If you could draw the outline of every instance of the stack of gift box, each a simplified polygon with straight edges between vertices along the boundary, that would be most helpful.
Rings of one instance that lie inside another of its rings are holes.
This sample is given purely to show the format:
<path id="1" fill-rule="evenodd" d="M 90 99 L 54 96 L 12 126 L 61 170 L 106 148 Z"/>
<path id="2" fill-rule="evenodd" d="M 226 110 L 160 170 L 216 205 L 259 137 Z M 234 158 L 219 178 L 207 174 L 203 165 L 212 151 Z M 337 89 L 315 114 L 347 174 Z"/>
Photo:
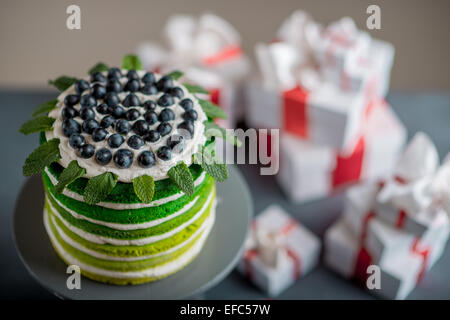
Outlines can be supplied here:
<path id="1" fill-rule="evenodd" d="M 210 100 L 224 109 L 228 116 L 228 120 L 219 120 L 221 125 L 230 128 L 234 128 L 237 121 L 244 117 L 241 104 L 244 95 L 243 84 L 250 70 L 250 64 L 241 47 L 241 38 L 236 29 L 226 21 L 215 15 L 207 13 L 197 17 L 189 15 L 174 15 L 169 18 L 163 29 L 162 42 L 142 42 L 137 49 L 137 53 L 146 70 L 167 73 L 176 70 L 181 70 L 184 74 L 182 81 L 194 83 L 208 90 Z"/>
<path id="2" fill-rule="evenodd" d="M 347 191 L 343 216 L 326 231 L 324 242 L 325 251 L 324 258 L 326 265 L 344 277 L 358 280 L 373 293 L 389 299 L 404 299 L 441 256 L 449 236 L 450 226 L 450 157 L 446 158 L 441 166 L 435 146 L 425 134 L 419 132 L 412 140 L 399 160 L 391 176 L 377 183 L 369 182 L 354 186 Z M 373 275 L 379 279 L 369 279 L 374 269 L 368 269 L 372 265 L 378 268 L 378 274 Z M 379 284 L 374 286 L 373 281 Z"/>
<path id="3" fill-rule="evenodd" d="M 406 140 L 405 128 L 384 99 L 389 86 L 390 71 L 393 63 L 394 49 L 391 44 L 375 39 L 357 28 L 351 18 L 344 18 L 325 27 L 315 23 L 309 15 L 301 11 L 295 11 L 281 26 L 274 41 L 256 45 L 255 51 L 260 73 L 259 77 L 252 80 L 247 84 L 246 121 L 250 127 L 273 129 L 280 129 L 279 152 L 272 152 L 272 160 L 280 162 L 277 180 L 289 199 L 298 202 L 321 198 L 360 180 L 373 179 L 389 174 Z"/>

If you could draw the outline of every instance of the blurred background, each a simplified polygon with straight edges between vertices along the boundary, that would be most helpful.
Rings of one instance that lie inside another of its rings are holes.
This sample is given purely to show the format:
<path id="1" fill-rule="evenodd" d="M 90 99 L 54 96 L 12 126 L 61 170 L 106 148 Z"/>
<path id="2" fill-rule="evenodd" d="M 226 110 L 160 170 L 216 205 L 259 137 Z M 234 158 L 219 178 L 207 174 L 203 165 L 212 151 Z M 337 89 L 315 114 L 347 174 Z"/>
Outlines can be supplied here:
<path id="1" fill-rule="evenodd" d="M 197 0 L 192 1 L 174 0 L 154 1 L 132 0 L 125 1 L 113 0 L 44 0 L 36 1 L 14 0 L 0 0 L 0 106 L 7 112 L 0 117 L 0 142 L 3 150 L 0 162 L 2 182 L 0 186 L 0 251 L 2 255 L 0 262 L 0 298 L 14 299 L 21 298 L 45 299 L 56 298 L 35 281 L 28 273 L 15 250 L 12 229 L 12 218 L 17 197 L 26 180 L 21 171 L 23 161 L 37 145 L 37 136 L 24 136 L 17 130 L 34 108 L 41 103 L 55 98 L 57 91 L 47 85 L 47 81 L 63 74 L 78 77 L 85 76 L 88 69 L 101 60 L 110 65 L 120 65 L 123 55 L 134 52 L 141 41 L 161 41 L 161 32 L 170 15 L 180 13 L 197 15 L 206 12 L 214 13 L 231 23 L 241 33 L 243 50 L 254 61 L 254 44 L 272 40 L 281 23 L 297 8 L 309 13 L 318 22 L 325 25 L 342 17 L 349 16 L 354 19 L 359 29 L 369 32 L 373 37 L 390 42 L 395 46 L 395 59 L 391 75 L 390 89 L 387 99 L 408 131 L 408 139 L 418 131 L 425 131 L 435 143 L 441 160 L 450 149 L 450 127 L 447 122 L 450 117 L 450 44 L 448 40 L 450 0 L 421 0 L 372 1 L 358 0 L 282 0 L 272 1 L 250 0 Z M 289 202 L 272 176 L 261 176 L 257 167 L 243 164 L 239 168 L 250 185 L 255 211 L 259 212 L 270 204 L 277 203 L 320 237 L 341 212 L 343 198 L 334 194 L 324 201 L 314 201 L 299 205 Z M 373 298 L 369 294 L 319 266 L 316 271 L 285 292 L 280 298 L 289 299 L 314 298 L 365 299 Z M 414 291 L 410 298 L 450 298 L 448 275 L 450 263 L 449 247 L 443 260 L 421 284 L 420 290 Z M 206 294 L 207 299 L 261 299 L 266 297 L 234 271 L 226 280 Z M 71 3 L 81 7 L 81 30 L 67 30 L 66 25 L 66 9 Z M 367 8 L 372 3 L 381 7 L 381 30 L 366 30 Z"/>
<path id="2" fill-rule="evenodd" d="M 255 42 L 271 40 L 280 24 L 293 10 L 300 8 L 308 12 L 319 22 L 325 24 L 344 16 L 351 16 L 360 28 L 364 29 L 367 17 L 366 10 L 369 4 L 378 4 L 381 9 L 381 30 L 369 31 L 373 36 L 394 43 L 396 50 L 395 63 L 392 73 L 391 89 L 450 89 L 450 42 L 448 41 L 450 2 L 446 0 L 427 1 L 423 0 L 372 1 L 358 0 L 343 0 L 339 1 L 321 0 L 282 0 L 276 1 L 242 0 L 213 1 L 209 0 L 175 0 L 155 1 L 133 0 L 125 1 L 113 0 L 41 1 L 1 0 L 0 5 L 0 87 L 15 88 L 33 88 L 46 86 L 46 80 L 65 74 L 80 76 L 86 72 L 86 66 L 94 65 L 100 58 L 109 64 L 118 64 L 124 54 L 134 51 L 141 40 L 159 40 L 162 28 L 168 17 L 175 13 L 199 14 L 209 10 L 233 24 L 242 35 L 244 50 L 252 56 Z M 66 25 L 66 7 L 71 4 L 78 4 L 81 9 L 82 30 L 67 30 Z"/>

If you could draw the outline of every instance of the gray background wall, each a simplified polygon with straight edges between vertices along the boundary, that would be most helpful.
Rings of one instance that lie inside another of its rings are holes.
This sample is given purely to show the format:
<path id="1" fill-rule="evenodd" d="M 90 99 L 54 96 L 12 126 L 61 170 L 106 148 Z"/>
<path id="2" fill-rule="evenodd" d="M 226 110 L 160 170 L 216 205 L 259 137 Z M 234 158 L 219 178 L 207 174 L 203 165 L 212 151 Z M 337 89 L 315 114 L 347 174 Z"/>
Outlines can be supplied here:
<path id="1" fill-rule="evenodd" d="M 160 39 L 160 31 L 168 16 L 173 13 L 199 13 L 208 10 L 222 16 L 239 29 L 244 40 L 244 49 L 253 56 L 253 47 L 256 42 L 270 40 L 283 19 L 295 9 L 300 8 L 310 12 L 317 21 L 326 23 L 347 15 L 353 17 L 360 28 L 365 28 L 366 9 L 369 4 L 378 4 L 381 8 L 382 30 L 370 32 L 376 37 L 392 42 L 396 48 L 396 60 L 392 75 L 392 89 L 450 89 L 450 45 L 448 33 L 450 29 L 450 1 L 400 0 L 393 1 L 333 0 L 281 0 L 273 1 L 251 0 L 208 0 L 186 1 L 175 0 L 155 1 L 81 0 L 61 1 L 42 0 L 36 1 L 12 0 L 0 0 L 0 87 L 44 87 L 47 79 L 63 74 L 79 76 L 85 73 L 88 67 L 101 60 L 113 64 L 119 64 L 122 55 L 133 51 L 141 40 Z M 82 30 L 72 32 L 66 28 L 66 6 L 77 3 L 81 8 Z"/>

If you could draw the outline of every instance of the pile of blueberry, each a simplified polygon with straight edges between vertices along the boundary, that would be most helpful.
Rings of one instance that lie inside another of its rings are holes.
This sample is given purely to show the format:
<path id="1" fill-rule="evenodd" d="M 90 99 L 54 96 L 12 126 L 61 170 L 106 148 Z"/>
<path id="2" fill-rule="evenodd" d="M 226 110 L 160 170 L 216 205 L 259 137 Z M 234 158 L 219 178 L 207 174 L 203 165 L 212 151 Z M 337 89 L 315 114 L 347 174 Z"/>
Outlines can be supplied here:
<path id="1" fill-rule="evenodd" d="M 166 145 L 160 147 L 156 153 L 157 157 L 166 161 L 171 159 L 173 152 L 182 152 L 185 139 L 190 139 L 194 134 L 194 124 L 198 117 L 197 113 L 193 108 L 193 100 L 184 97 L 184 91 L 179 87 L 174 86 L 172 78 L 168 76 L 162 76 L 157 82 L 154 73 L 148 72 L 141 78 L 135 70 L 130 70 L 124 76 L 119 68 L 110 68 L 106 76 L 100 72 L 92 73 L 90 81 L 80 80 L 75 84 L 76 94 L 67 95 L 64 100 L 64 106 L 61 112 L 63 120 L 62 126 L 63 134 L 69 138 L 70 146 L 75 149 L 80 157 L 88 159 L 94 156 L 98 164 L 107 165 L 112 159 L 118 168 L 127 168 L 132 165 L 134 158 L 134 152 L 129 149 L 139 150 L 147 143 L 154 143 L 173 132 L 172 125 L 176 119 L 175 112 L 171 109 L 178 104 L 184 111 L 179 123 L 175 124 L 178 130 L 184 134 L 174 134 L 167 139 Z M 137 155 L 138 164 L 147 169 L 155 164 L 155 155 L 152 151 L 144 150 Z M 105 147 L 96 150 L 95 145 L 87 143 L 85 135 L 90 135 L 94 142 L 106 141 L 110 149 Z M 139 92 L 145 95 L 154 95 L 162 93 L 156 101 L 150 99 L 143 101 L 134 93 Z M 121 101 L 118 94 L 123 92 L 127 93 Z M 129 148 L 122 148 L 125 142 Z M 152 125 L 156 126 L 155 130 L 150 129 Z"/>

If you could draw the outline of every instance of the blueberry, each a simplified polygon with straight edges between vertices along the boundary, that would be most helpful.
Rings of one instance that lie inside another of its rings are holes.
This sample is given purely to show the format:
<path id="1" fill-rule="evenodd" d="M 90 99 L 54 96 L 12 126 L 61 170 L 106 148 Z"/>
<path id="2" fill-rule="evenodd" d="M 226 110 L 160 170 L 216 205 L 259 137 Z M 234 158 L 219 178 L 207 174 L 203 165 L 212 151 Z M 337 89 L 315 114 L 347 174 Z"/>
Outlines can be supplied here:
<path id="1" fill-rule="evenodd" d="M 66 137 L 70 137 L 73 134 L 77 133 L 77 134 L 81 133 L 81 128 L 80 124 L 76 121 L 72 119 L 67 119 L 62 122 L 62 127 L 63 133 Z"/>
<path id="2" fill-rule="evenodd" d="M 97 82 L 106 82 L 107 80 L 105 76 L 100 72 L 94 72 L 91 76 L 90 81 L 92 82 L 90 83 Z"/>
<path id="3" fill-rule="evenodd" d="M 175 114 L 173 110 L 169 109 L 163 109 L 159 115 L 159 119 L 161 122 L 165 122 L 176 119 L 175 118 Z"/>
<path id="4" fill-rule="evenodd" d="M 95 113 L 93 109 L 91 108 L 82 108 L 80 111 L 80 117 L 84 120 L 90 119 L 94 119 L 95 117 Z"/>
<path id="5" fill-rule="evenodd" d="M 150 84 L 155 82 L 156 81 L 155 76 L 152 72 L 147 72 L 142 78 L 142 82 L 146 84 L 150 83 Z"/>
<path id="6" fill-rule="evenodd" d="M 168 134 L 172 131 L 172 126 L 170 124 L 166 122 L 162 122 L 162 123 L 158 125 L 157 129 L 160 135 L 163 136 L 167 135 Z"/>
<path id="7" fill-rule="evenodd" d="M 170 148 L 166 146 L 163 146 L 159 148 L 157 152 L 157 156 L 161 159 L 165 161 L 166 161 L 170 160 L 172 156 L 172 152 Z"/>
<path id="8" fill-rule="evenodd" d="M 92 134 L 95 129 L 99 127 L 99 123 L 95 120 L 93 119 L 89 119 L 84 121 L 83 120 L 82 127 L 83 132 L 90 134 Z"/>
<path id="9" fill-rule="evenodd" d="M 130 109 L 126 112 L 126 119 L 130 121 L 133 121 L 139 118 L 140 114 L 138 110 L 134 108 Z"/>
<path id="10" fill-rule="evenodd" d="M 149 124 L 144 120 L 137 120 L 133 125 L 133 131 L 137 134 L 142 136 L 146 134 L 149 130 Z"/>
<path id="11" fill-rule="evenodd" d="M 109 163 L 110 162 L 112 158 L 112 154 L 110 150 L 106 148 L 101 148 L 96 152 L 95 157 L 96 161 L 101 165 L 105 165 Z"/>
<path id="12" fill-rule="evenodd" d="M 130 147 L 137 150 L 143 146 L 144 145 L 144 141 L 141 136 L 137 135 L 133 135 L 129 137 L 127 143 Z"/>
<path id="13" fill-rule="evenodd" d="M 97 83 L 93 85 L 92 90 L 92 95 L 97 99 L 103 99 L 107 92 L 106 87 L 102 85 L 98 83 Z"/>
<path id="14" fill-rule="evenodd" d="M 126 149 L 119 149 L 119 150 L 115 152 L 113 159 L 115 164 L 120 168 L 127 168 L 131 166 L 133 162 L 133 154 L 130 150 Z"/>
<path id="15" fill-rule="evenodd" d="M 114 68 L 110 68 L 108 72 L 108 79 L 120 79 L 122 76 L 121 72 L 119 68 L 113 67 Z"/>
<path id="16" fill-rule="evenodd" d="M 103 104 L 99 104 L 96 108 L 97 112 L 101 114 L 107 114 L 108 112 L 108 105 L 105 103 L 101 103 Z"/>
<path id="17" fill-rule="evenodd" d="M 156 86 L 159 91 L 165 91 L 173 87 L 173 81 L 171 77 L 167 76 L 163 76 L 157 81 Z"/>
<path id="18" fill-rule="evenodd" d="M 72 107 L 66 107 L 62 109 L 62 118 L 65 119 L 70 119 L 76 117 L 78 115 L 78 111 Z"/>
<path id="19" fill-rule="evenodd" d="M 141 89 L 140 91 L 144 94 L 149 95 L 154 95 L 158 93 L 158 90 L 155 85 L 151 84 L 145 84 Z"/>
<path id="20" fill-rule="evenodd" d="M 94 107 L 97 103 L 97 102 L 94 96 L 90 94 L 86 94 L 82 96 L 81 95 L 80 103 L 82 107 Z"/>
<path id="21" fill-rule="evenodd" d="M 123 101 L 123 105 L 126 107 L 136 106 L 140 106 L 141 104 L 140 100 L 139 99 L 135 94 L 131 93 L 127 95 Z"/>
<path id="22" fill-rule="evenodd" d="M 120 102 L 120 100 L 116 92 L 110 92 L 105 96 L 104 101 L 108 106 L 115 106 L 119 104 Z"/>
<path id="23" fill-rule="evenodd" d="M 69 143 L 72 148 L 77 149 L 83 146 L 85 143 L 86 142 L 84 136 L 83 136 L 80 134 L 72 134 L 69 139 Z"/>
<path id="24" fill-rule="evenodd" d="M 148 111 L 148 110 L 152 110 L 152 111 L 156 109 L 157 106 L 155 102 L 151 100 L 148 100 L 143 103 L 143 107 Z"/>
<path id="25" fill-rule="evenodd" d="M 160 136 L 159 132 L 155 130 L 150 130 L 148 134 L 147 134 L 143 137 L 145 141 L 151 142 L 155 142 L 159 140 Z"/>
<path id="26" fill-rule="evenodd" d="M 130 80 L 126 83 L 125 88 L 126 91 L 135 92 L 139 90 L 140 86 L 140 84 L 138 80 L 132 79 L 134 80 Z"/>
<path id="27" fill-rule="evenodd" d="M 193 107 L 193 101 L 190 99 L 187 98 L 182 100 L 179 103 L 179 104 L 183 109 L 188 110 L 192 109 Z"/>
<path id="28" fill-rule="evenodd" d="M 117 106 L 112 106 L 108 107 L 108 112 L 117 119 L 124 118 L 126 112 L 124 108 L 122 106 L 116 105 Z"/>
<path id="29" fill-rule="evenodd" d="M 193 109 L 188 109 L 183 115 L 183 119 L 185 120 L 194 121 L 198 119 L 198 115 L 196 111 Z"/>
<path id="30" fill-rule="evenodd" d="M 118 80 L 112 79 L 108 81 L 106 88 L 107 91 L 110 92 L 120 93 L 123 89 L 122 85 Z"/>
<path id="31" fill-rule="evenodd" d="M 167 90 L 167 93 L 174 97 L 181 99 L 184 97 L 184 91 L 179 87 L 174 87 Z"/>
<path id="32" fill-rule="evenodd" d="M 79 148 L 79 153 L 81 157 L 86 159 L 90 158 L 94 155 L 95 151 L 95 147 L 93 145 L 89 144 L 84 144 L 83 146 Z"/>
<path id="33" fill-rule="evenodd" d="M 155 156 L 153 152 L 149 151 L 142 151 L 144 152 L 140 153 L 137 159 L 140 166 L 144 168 L 148 168 L 153 166 L 155 162 Z"/>
<path id="34" fill-rule="evenodd" d="M 117 133 L 113 133 L 115 134 L 110 135 L 107 140 L 108 144 L 111 148 L 117 148 L 121 146 L 123 144 L 124 140 L 123 136 Z"/>
<path id="35" fill-rule="evenodd" d="M 122 134 L 126 134 L 131 130 L 131 126 L 129 122 L 127 120 L 121 119 L 116 122 L 115 129 L 118 133 Z"/>
<path id="36" fill-rule="evenodd" d="M 153 111 L 147 111 L 144 115 L 145 120 L 149 123 L 149 125 L 155 124 L 158 120 L 158 115 Z"/>
<path id="37" fill-rule="evenodd" d="M 181 123 L 177 126 L 177 127 L 182 135 L 189 139 L 194 135 L 194 126 L 192 122 L 190 121 L 185 121 Z"/>
<path id="38" fill-rule="evenodd" d="M 80 100 L 80 96 L 75 94 L 69 94 L 64 98 L 64 102 L 65 106 L 70 107 L 71 107 L 77 104 Z"/>
<path id="39" fill-rule="evenodd" d="M 167 146 L 175 152 L 178 153 L 182 152 L 184 148 L 184 136 L 179 134 L 173 134 L 167 141 Z"/>
<path id="40" fill-rule="evenodd" d="M 75 89 L 78 94 L 82 94 L 84 91 L 89 89 L 90 88 L 89 83 L 85 80 L 78 80 L 75 85 Z"/>
<path id="41" fill-rule="evenodd" d="M 101 127 L 106 129 L 110 127 L 111 126 L 113 126 L 116 120 L 113 116 L 109 115 L 103 117 L 100 123 L 100 125 Z"/>
<path id="42" fill-rule="evenodd" d="M 105 140 L 105 139 L 108 134 L 108 132 L 103 128 L 99 127 L 94 130 L 92 134 L 92 138 L 95 142 L 99 142 Z"/>
<path id="43" fill-rule="evenodd" d="M 137 72 L 135 71 L 137 70 L 129 70 L 127 74 L 127 78 L 130 80 L 139 80 L 139 77 Z"/>
<path id="44" fill-rule="evenodd" d="M 172 96 L 169 94 L 164 94 L 157 100 L 157 104 L 163 107 L 168 107 L 174 104 L 174 100 Z"/>

